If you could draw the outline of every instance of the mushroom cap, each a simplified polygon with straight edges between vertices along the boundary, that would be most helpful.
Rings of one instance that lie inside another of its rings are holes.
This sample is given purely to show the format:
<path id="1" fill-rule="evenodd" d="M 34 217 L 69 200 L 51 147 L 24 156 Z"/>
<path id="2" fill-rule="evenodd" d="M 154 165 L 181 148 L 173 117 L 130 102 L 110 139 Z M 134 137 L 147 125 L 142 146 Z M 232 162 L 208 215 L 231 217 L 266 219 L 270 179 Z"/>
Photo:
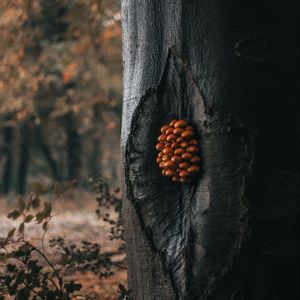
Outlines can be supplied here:
<path id="1" fill-rule="evenodd" d="M 192 125 L 188 124 L 188 122 L 182 119 L 178 120 L 174 119 L 167 125 L 162 126 L 161 133 L 158 138 L 159 143 L 155 146 L 159 152 L 156 159 L 156 162 L 162 170 L 162 175 L 170 178 L 173 182 L 186 183 L 192 182 L 192 178 L 194 178 L 201 169 L 199 165 L 201 161 L 199 154 L 199 143 L 195 135 L 194 129 Z"/>

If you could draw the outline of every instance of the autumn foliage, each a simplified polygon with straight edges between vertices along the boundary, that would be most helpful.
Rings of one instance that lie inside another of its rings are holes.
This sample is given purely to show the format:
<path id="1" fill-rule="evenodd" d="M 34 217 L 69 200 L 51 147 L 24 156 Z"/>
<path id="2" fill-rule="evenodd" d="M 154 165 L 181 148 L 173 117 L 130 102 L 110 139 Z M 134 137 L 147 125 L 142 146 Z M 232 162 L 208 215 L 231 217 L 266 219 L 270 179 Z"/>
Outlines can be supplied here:
<path id="1" fill-rule="evenodd" d="M 1 33 L 0 52 L 0 193 L 8 194 L 11 190 L 23 194 L 30 183 L 43 177 L 49 184 L 57 180 L 64 180 L 83 177 L 96 173 L 101 167 L 101 171 L 109 180 L 118 181 L 117 167 L 120 123 L 122 76 L 121 51 L 120 1 L 78 0 L 55 0 L 51 1 L 37 0 L 6 0 L 0 2 L 0 27 Z"/>

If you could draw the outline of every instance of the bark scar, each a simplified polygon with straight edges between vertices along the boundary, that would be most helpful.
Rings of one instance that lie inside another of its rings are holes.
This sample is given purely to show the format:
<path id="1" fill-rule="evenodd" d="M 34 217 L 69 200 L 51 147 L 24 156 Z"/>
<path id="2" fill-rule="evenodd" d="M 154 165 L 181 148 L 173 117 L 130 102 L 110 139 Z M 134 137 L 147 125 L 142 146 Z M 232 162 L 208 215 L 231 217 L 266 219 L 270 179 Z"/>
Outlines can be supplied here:
<path id="1" fill-rule="evenodd" d="M 246 231 L 247 218 L 246 213 L 247 202 L 244 198 L 244 180 L 250 169 L 248 153 L 249 147 L 248 141 L 241 142 L 245 135 L 245 130 L 235 122 L 219 116 L 216 109 L 208 109 L 200 90 L 186 64 L 171 50 L 168 57 L 160 83 L 156 89 L 149 89 L 141 99 L 133 114 L 125 152 L 125 181 L 127 188 L 127 197 L 134 206 L 142 228 L 145 232 L 153 248 L 160 252 L 165 268 L 169 275 L 178 299 L 192 299 L 195 294 L 206 296 L 212 291 L 217 278 L 222 277 L 230 268 L 235 253 L 239 253 L 240 245 Z M 204 173 L 193 185 L 183 185 L 175 184 L 162 176 L 156 164 L 156 139 L 162 125 L 169 122 L 174 118 L 185 119 L 196 128 L 202 152 Z M 224 229 L 226 222 L 233 228 Z M 211 235 L 212 230 L 217 232 Z M 201 272 L 205 268 L 206 272 Z"/>

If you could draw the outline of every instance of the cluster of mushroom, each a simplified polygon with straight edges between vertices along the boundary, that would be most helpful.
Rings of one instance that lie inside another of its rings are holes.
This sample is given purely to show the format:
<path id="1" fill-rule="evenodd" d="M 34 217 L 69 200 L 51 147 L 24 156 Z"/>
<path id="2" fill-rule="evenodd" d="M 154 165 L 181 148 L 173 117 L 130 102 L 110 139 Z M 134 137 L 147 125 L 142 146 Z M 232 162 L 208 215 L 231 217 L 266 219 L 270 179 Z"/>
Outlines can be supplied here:
<path id="1" fill-rule="evenodd" d="M 171 178 L 175 182 L 187 183 L 192 181 L 192 179 L 200 170 L 199 164 L 201 160 L 199 156 L 199 151 L 198 144 L 193 127 L 184 120 L 179 120 L 173 119 L 169 125 L 164 125 L 161 129 L 161 134 L 158 138 L 159 143 L 155 146 L 159 152 L 156 161 L 159 166 L 162 170 L 163 175 Z"/>

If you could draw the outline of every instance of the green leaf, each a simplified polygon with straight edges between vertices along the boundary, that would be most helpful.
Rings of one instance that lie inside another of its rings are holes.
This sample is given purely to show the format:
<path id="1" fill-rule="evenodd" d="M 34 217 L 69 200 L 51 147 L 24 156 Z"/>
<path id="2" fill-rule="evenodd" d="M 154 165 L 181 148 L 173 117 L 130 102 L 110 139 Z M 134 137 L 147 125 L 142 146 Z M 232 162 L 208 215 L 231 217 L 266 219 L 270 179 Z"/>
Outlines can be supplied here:
<path id="1" fill-rule="evenodd" d="M 23 212 L 26 206 L 25 204 L 25 200 L 21 197 L 18 197 L 17 202 L 20 212 Z"/>
<path id="2" fill-rule="evenodd" d="M 47 229 L 48 223 L 49 222 L 45 221 L 42 226 L 43 230 L 46 231 Z"/>
<path id="3" fill-rule="evenodd" d="M 52 206 L 50 202 L 46 201 L 44 201 L 44 210 L 43 210 L 46 217 L 49 217 L 51 213 L 52 209 Z"/>
<path id="4" fill-rule="evenodd" d="M 6 265 L 6 270 L 11 273 L 12 273 L 16 270 L 16 266 L 10 263 Z"/>
<path id="5" fill-rule="evenodd" d="M 18 291 L 16 295 L 16 298 L 14 299 L 19 300 L 28 300 L 30 296 L 30 289 L 27 287 L 25 287 L 19 290 Z"/>
<path id="6" fill-rule="evenodd" d="M 21 245 L 18 249 L 18 250 L 23 251 L 29 251 L 31 248 L 32 247 L 28 244 L 25 244 Z"/>
<path id="7" fill-rule="evenodd" d="M 43 211 L 38 212 L 35 216 L 36 217 L 36 221 L 39 223 L 41 223 L 45 218 L 50 217 L 52 209 L 52 205 L 48 201 L 44 201 L 44 207 Z"/>
<path id="8" fill-rule="evenodd" d="M 16 228 L 14 228 L 10 230 L 7 235 L 6 239 L 9 239 L 14 235 Z"/>
<path id="9" fill-rule="evenodd" d="M 32 199 L 32 208 L 35 209 L 39 207 L 40 205 L 40 201 L 39 197 L 35 196 L 33 196 Z"/>
<path id="10" fill-rule="evenodd" d="M 129 297 L 131 293 L 131 291 L 126 289 L 122 284 L 119 284 L 119 288 L 118 291 L 120 295 L 118 299 L 119 300 L 126 300 L 124 299 L 130 300 L 131 298 Z"/>
<path id="11" fill-rule="evenodd" d="M 21 212 L 17 210 L 13 210 L 15 211 L 11 211 L 7 216 L 9 219 L 16 220 L 21 214 Z"/>
<path id="12" fill-rule="evenodd" d="M 33 220 L 34 216 L 32 215 L 27 215 L 25 218 L 24 222 L 27 223 L 31 222 Z"/>
<path id="13" fill-rule="evenodd" d="M 10 254 L 2 253 L 0 253 L 0 262 L 3 262 L 9 258 L 10 258 Z"/>
<path id="14" fill-rule="evenodd" d="M 65 266 L 71 262 L 70 259 L 70 258 L 66 253 L 62 253 L 61 255 L 58 263 L 62 266 Z"/>
<path id="15" fill-rule="evenodd" d="M 79 283 L 75 283 L 73 280 L 69 283 L 65 283 L 64 285 L 64 289 L 65 288 L 68 294 L 71 294 L 75 292 L 73 291 L 79 291 L 82 287 L 83 286 Z"/>
<path id="16" fill-rule="evenodd" d="M 32 188 L 35 194 L 39 196 L 39 195 L 43 195 L 47 192 L 48 188 L 48 187 L 39 182 L 35 182 L 32 184 Z"/>
<path id="17" fill-rule="evenodd" d="M 44 211 L 40 211 L 42 212 L 39 212 L 35 215 L 36 219 L 36 220 L 38 224 L 42 222 L 45 217 L 46 217 Z"/>
<path id="18" fill-rule="evenodd" d="M 22 222 L 19 226 L 19 230 L 18 228 L 19 233 L 23 233 L 24 232 L 25 224 L 23 223 Z"/>

